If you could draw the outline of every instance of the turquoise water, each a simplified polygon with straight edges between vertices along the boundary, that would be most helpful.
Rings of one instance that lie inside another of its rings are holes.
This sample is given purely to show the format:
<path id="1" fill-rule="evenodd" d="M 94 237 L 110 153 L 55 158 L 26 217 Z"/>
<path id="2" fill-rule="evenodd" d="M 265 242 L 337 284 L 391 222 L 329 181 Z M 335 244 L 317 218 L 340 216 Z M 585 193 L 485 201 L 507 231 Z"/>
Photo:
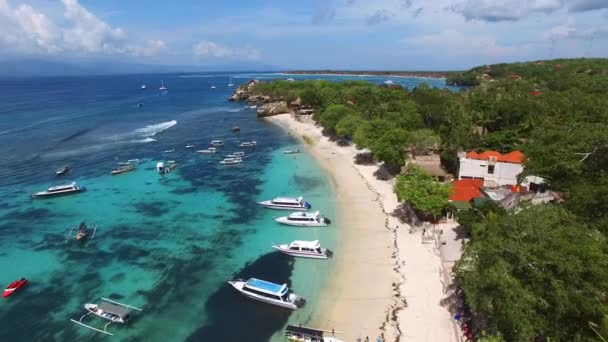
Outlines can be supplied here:
<path id="1" fill-rule="evenodd" d="M 334 220 L 329 228 L 295 228 L 277 225 L 271 218 L 288 213 L 263 209 L 254 202 L 279 196 L 302 196 L 329 217 L 335 218 L 335 205 L 329 181 L 308 154 L 284 155 L 282 150 L 296 147 L 298 142 L 279 128 L 255 117 L 254 111 L 240 104 L 226 102 L 232 89 L 221 85 L 228 75 L 197 75 L 214 77 L 218 90 L 209 90 L 210 77 L 183 77 L 179 75 L 141 75 L 131 76 L 0 80 L 0 154 L 3 162 L 0 173 L 0 284 L 8 284 L 19 277 L 27 277 L 31 284 L 13 296 L 0 302 L 0 340 L 68 341 L 98 339 L 100 335 L 69 322 L 69 318 L 79 319 L 83 304 L 107 297 L 144 309 L 128 326 L 110 326 L 114 340 L 135 341 L 255 341 L 282 340 L 282 329 L 287 322 L 307 324 L 318 307 L 318 298 L 332 269 L 332 261 L 294 259 L 272 251 L 272 243 L 319 239 L 323 245 L 339 253 L 337 242 L 341 223 Z M 244 298 L 226 284 L 227 279 L 252 277 L 288 284 L 308 301 L 305 307 L 293 313 Z M 50 199 L 31 200 L 27 194 L 74 180 L 88 189 L 81 194 Z M 239 142 L 257 139 L 258 147 L 249 150 L 242 166 L 222 167 L 217 163 L 226 154 L 240 150 Z M 68 229 L 82 221 L 99 226 L 94 239 L 82 243 L 72 239 L 65 243 Z M 134 158 L 143 159 L 136 171 L 118 176 L 109 175 L 119 161 Z M 211 139 L 224 139 L 226 145 L 215 155 L 197 155 L 193 150 L 205 148 Z M 161 176 L 155 170 L 156 162 L 173 160 L 178 164 L 175 172 Z M 63 179 L 56 179 L 53 170 L 67 163 L 75 169 Z M 163 79 L 170 91 L 163 95 L 151 87 Z M 98 328 L 104 321 L 90 317 L 85 322 Z M 230 127 L 240 125 L 241 134 L 231 134 Z M 138 90 L 142 81 L 150 86 L 146 92 Z M 257 75 L 236 75 L 241 81 Z M 195 149 L 186 149 L 185 144 L 196 144 Z"/>

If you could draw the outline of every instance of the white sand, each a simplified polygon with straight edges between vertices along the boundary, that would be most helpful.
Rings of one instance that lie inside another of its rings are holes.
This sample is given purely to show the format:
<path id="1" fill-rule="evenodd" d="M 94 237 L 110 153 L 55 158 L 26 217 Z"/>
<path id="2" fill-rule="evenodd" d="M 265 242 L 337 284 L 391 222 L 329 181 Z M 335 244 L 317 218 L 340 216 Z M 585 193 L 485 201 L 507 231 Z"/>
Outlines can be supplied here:
<path id="1" fill-rule="evenodd" d="M 310 143 L 305 144 L 310 153 L 325 171 L 330 175 L 338 203 L 340 228 L 338 237 L 340 245 L 335 256 L 336 266 L 326 291 L 321 296 L 321 307 L 316 310 L 312 325 L 345 332 L 337 337 L 346 341 L 351 341 L 368 336 L 372 342 L 382 333 L 386 341 L 395 341 L 399 335 L 399 341 L 458 341 L 458 335 L 447 308 L 439 304 L 445 296 L 444 291 L 442 265 L 436 244 L 422 244 L 421 233 L 409 234 L 409 226 L 401 224 L 389 214 L 399 205 L 393 190 L 393 182 L 377 180 L 373 175 L 378 166 L 355 165 L 353 161 L 357 150 L 353 147 L 340 147 L 322 136 L 320 128 L 312 123 L 296 121 L 291 115 L 279 115 L 265 119 L 280 125 L 302 141 L 304 135 Z"/>

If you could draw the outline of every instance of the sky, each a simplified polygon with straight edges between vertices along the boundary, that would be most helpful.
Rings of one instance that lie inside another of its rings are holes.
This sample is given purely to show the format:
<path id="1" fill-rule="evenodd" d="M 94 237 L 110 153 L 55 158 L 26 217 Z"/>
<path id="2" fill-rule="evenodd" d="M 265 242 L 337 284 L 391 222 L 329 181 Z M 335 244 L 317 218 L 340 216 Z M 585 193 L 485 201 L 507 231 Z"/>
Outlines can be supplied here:
<path id="1" fill-rule="evenodd" d="M 289 1 L 151 0 L 0 0 L 0 60 L 40 60 L 108 63 L 117 62 L 166 65 L 220 66 L 230 64 L 273 66 L 282 69 L 401 70 L 453 70 L 493 63 L 568 57 L 604 57 L 608 55 L 608 0 L 293 0 Z"/>

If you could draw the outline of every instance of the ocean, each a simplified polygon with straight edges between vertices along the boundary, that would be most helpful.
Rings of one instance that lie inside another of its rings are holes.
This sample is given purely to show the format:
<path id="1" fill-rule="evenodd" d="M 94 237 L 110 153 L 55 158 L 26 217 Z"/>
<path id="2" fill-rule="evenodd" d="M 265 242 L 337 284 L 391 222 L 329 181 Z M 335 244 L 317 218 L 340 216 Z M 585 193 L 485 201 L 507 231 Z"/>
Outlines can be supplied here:
<path id="1" fill-rule="evenodd" d="M 53 341 L 98 340 L 102 335 L 69 322 L 82 317 L 84 303 L 97 303 L 102 296 L 143 309 L 128 325 L 113 324 L 107 327 L 117 341 L 282 341 L 284 325 L 310 323 L 334 261 L 295 259 L 273 251 L 272 245 L 297 240 L 318 240 L 339 255 L 339 222 L 329 179 L 307 154 L 285 155 L 283 149 L 298 147 L 298 142 L 283 130 L 255 117 L 255 110 L 243 104 L 226 101 L 234 89 L 227 86 L 229 74 L 180 74 L 0 79 L 0 287 L 24 276 L 31 281 L 23 290 L 0 302 L 0 341 Z M 308 300 L 304 308 L 291 312 L 246 299 L 225 283 L 230 279 L 253 277 L 286 284 Z M 278 225 L 272 218 L 287 213 L 264 209 L 255 202 L 276 196 L 301 196 L 333 221 L 327 228 L 296 228 Z M 362 79 L 380 83 L 388 78 L 320 75 L 286 75 L 263 73 L 232 75 L 235 85 L 256 77 L 261 80 L 292 77 L 296 79 Z M 83 193 L 49 199 L 31 199 L 29 194 L 72 181 L 87 188 Z M 66 238 L 70 228 L 84 222 L 98 227 L 93 239 L 83 242 Z M 412 87 L 424 82 L 443 88 L 444 80 L 412 78 L 391 78 L 396 83 Z M 218 163 L 228 152 L 246 151 L 243 165 L 223 166 Z M 109 172 L 128 159 L 142 160 L 134 172 L 113 176 Z M 205 148 L 216 138 L 225 141 L 217 154 L 199 154 L 194 151 Z M 154 169 L 158 161 L 174 161 L 177 166 L 172 173 L 161 175 Z M 106 321 L 88 316 L 82 321 L 102 330 Z M 55 177 L 55 170 L 69 164 L 73 170 L 65 176 Z M 257 147 L 242 149 L 239 143 L 256 139 Z M 163 94 L 158 89 L 162 81 L 169 90 Z M 232 133 L 232 126 L 240 126 L 240 133 Z"/>

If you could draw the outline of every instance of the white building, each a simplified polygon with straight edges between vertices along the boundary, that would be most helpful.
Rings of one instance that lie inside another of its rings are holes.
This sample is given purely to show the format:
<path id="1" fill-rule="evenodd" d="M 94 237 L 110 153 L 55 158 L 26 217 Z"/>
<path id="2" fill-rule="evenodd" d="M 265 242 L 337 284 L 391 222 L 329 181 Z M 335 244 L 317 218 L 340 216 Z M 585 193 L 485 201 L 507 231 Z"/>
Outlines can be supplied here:
<path id="1" fill-rule="evenodd" d="M 517 185 L 517 176 L 523 172 L 523 163 L 525 158 L 524 154 L 519 151 L 513 151 L 503 155 L 496 151 L 486 151 L 479 153 L 472 151 L 465 153 L 459 153 L 459 160 L 460 164 L 459 171 L 459 179 L 470 179 L 479 178 L 484 179 L 484 186 L 489 187 L 507 185 Z"/>

